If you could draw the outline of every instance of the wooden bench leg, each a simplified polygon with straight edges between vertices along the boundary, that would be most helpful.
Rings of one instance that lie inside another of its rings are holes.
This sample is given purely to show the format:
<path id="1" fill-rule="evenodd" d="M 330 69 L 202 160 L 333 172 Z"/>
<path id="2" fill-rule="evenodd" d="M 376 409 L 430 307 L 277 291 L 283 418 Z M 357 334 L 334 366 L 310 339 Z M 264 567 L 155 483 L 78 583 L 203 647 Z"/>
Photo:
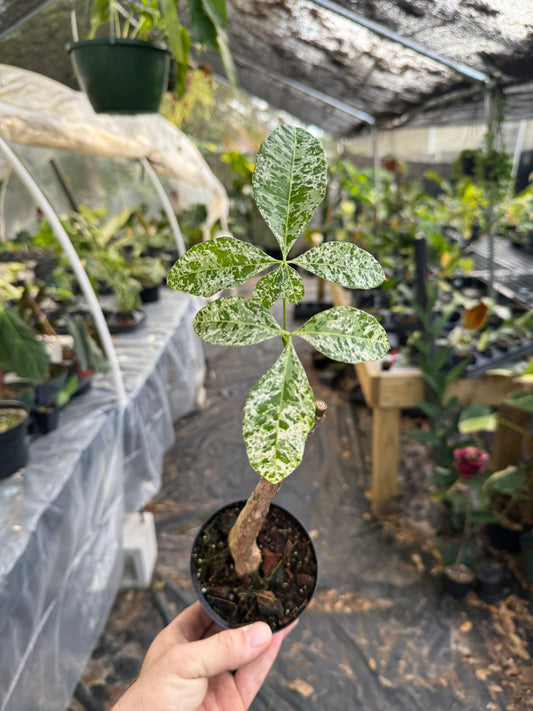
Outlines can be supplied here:
<path id="1" fill-rule="evenodd" d="M 528 413 L 517 409 L 507 405 L 503 405 L 499 410 L 499 414 L 503 420 L 512 424 L 510 428 L 501 422 L 496 430 L 491 458 L 491 468 L 498 470 L 519 462 L 524 454 L 524 447 L 527 437 Z M 519 429 L 515 429 L 512 425 L 514 425 Z"/>
<path id="2" fill-rule="evenodd" d="M 396 409 L 373 408 L 372 478 L 371 490 L 372 496 L 372 507 L 374 512 L 378 512 L 386 501 L 396 496 L 398 489 L 397 477 L 398 472 L 400 410 Z"/>

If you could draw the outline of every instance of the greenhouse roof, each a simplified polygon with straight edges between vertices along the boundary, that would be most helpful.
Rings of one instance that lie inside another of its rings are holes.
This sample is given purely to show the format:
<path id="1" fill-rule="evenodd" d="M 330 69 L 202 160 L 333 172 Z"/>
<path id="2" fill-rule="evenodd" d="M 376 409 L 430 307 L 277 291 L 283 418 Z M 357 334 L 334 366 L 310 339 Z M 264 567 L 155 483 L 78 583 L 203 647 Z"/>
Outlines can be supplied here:
<path id="1" fill-rule="evenodd" d="M 355 135 L 370 124 L 378 126 L 460 124 L 484 121 L 484 95 L 487 87 L 500 86 L 505 89 L 507 119 L 516 120 L 533 117 L 533 2 L 527 0 L 296 0 L 227 0 L 229 41 L 238 70 L 241 89 L 337 137 Z M 76 84 L 64 45 L 71 37 L 70 12 L 75 7 L 81 36 L 86 25 L 89 0 L 0 0 L 0 61 L 35 70 L 72 86 Z M 222 74 L 216 57 L 209 58 L 216 72 Z"/>

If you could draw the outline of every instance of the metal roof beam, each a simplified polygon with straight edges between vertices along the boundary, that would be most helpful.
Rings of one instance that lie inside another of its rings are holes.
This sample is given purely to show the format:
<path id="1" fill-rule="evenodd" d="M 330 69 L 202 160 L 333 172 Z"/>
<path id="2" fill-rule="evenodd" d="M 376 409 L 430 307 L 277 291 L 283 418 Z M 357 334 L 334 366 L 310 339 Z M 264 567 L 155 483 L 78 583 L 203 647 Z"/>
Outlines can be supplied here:
<path id="1" fill-rule="evenodd" d="M 430 59 L 470 79 L 487 85 L 493 83 L 493 79 L 488 75 L 464 64 L 450 59 L 439 54 L 391 30 L 382 25 L 360 15 L 339 5 L 331 0 L 310 0 L 315 4 L 361 26 L 389 40 L 400 44 L 404 47 Z"/>
<path id="2" fill-rule="evenodd" d="M 334 108 L 355 118 L 360 121 L 370 125 L 376 125 L 376 118 L 367 112 L 358 109 L 342 101 L 336 99 L 307 85 L 284 76 L 270 69 L 264 68 L 243 58 L 233 54 L 233 58 L 237 63 L 254 71 L 260 72 L 283 84 Z"/>

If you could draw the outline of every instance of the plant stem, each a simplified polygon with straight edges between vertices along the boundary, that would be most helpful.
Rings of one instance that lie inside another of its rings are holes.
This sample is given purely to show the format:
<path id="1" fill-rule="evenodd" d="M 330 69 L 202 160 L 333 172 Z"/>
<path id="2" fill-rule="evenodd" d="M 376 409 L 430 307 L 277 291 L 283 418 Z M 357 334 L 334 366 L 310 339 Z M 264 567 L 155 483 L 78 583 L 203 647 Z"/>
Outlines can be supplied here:
<path id="1" fill-rule="evenodd" d="M 257 537 L 261 529 L 271 504 L 280 489 L 281 483 L 273 484 L 261 477 L 257 485 L 239 515 L 229 535 L 229 548 L 235 564 L 236 573 L 240 576 L 249 575 L 257 571 L 262 561 L 262 557 L 256 542 Z"/>
<path id="2" fill-rule="evenodd" d="M 272 502 L 281 487 L 281 482 L 272 483 L 260 476 L 260 480 L 241 511 L 229 534 L 228 541 L 229 547 L 235 566 L 236 573 L 241 577 L 257 572 L 262 562 L 262 557 L 256 541 L 258 535 L 263 525 Z M 318 399 L 315 403 L 315 425 L 310 433 L 314 431 L 318 425 L 324 421 L 327 408 L 326 402 Z"/>

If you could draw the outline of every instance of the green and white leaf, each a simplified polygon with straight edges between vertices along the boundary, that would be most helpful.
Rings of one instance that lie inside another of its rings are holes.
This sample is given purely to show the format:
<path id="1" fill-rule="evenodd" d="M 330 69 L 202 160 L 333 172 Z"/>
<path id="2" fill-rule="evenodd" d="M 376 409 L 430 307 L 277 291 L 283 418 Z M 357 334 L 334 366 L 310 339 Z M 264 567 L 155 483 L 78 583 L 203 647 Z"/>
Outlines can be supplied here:
<path id="1" fill-rule="evenodd" d="M 193 326 L 197 334 L 206 342 L 215 345 L 238 346 L 252 345 L 276 336 L 282 336 L 285 332 L 269 311 L 256 301 L 239 296 L 230 296 L 221 298 L 207 305 L 198 312 L 193 322 Z"/>
<path id="2" fill-rule="evenodd" d="M 291 262 L 322 278 L 348 288 L 369 289 L 377 286 L 384 281 L 385 275 L 380 264 L 371 254 L 354 244 L 346 242 L 326 242 L 309 250 L 296 258 Z"/>
<path id="3" fill-rule="evenodd" d="M 327 175 L 327 165 L 323 147 L 319 141 L 304 129 L 284 125 L 275 130 L 265 140 L 258 151 L 253 177 L 253 193 L 256 204 L 266 222 L 274 234 L 285 257 L 294 242 L 308 224 L 325 194 Z"/>
<path id="4" fill-rule="evenodd" d="M 280 269 L 282 277 L 282 291 L 283 295 L 288 302 L 292 304 L 295 304 L 303 298 L 305 289 L 304 288 L 303 280 L 296 270 L 285 264 Z"/>
<path id="5" fill-rule="evenodd" d="M 380 359 L 389 351 L 390 347 L 386 332 L 374 316 L 349 306 L 339 306 L 317 314 L 311 318 L 292 335 L 298 335 L 315 347 L 318 351 L 335 360 L 348 363 L 355 363 Z"/>
<path id="6" fill-rule="evenodd" d="M 253 245 L 231 237 L 227 236 L 217 238 L 195 245 L 179 258 L 170 271 L 167 280 L 168 285 L 174 289 L 199 296 L 210 297 L 222 289 L 240 285 L 267 267 L 278 262 Z"/>
<path id="7" fill-rule="evenodd" d="M 282 293 L 282 270 L 280 267 L 269 272 L 258 281 L 254 290 L 252 298 L 260 303 L 267 309 L 271 307 Z"/>
<path id="8" fill-rule="evenodd" d="M 308 434 L 314 425 L 315 417 L 315 400 L 304 369 L 291 342 L 290 342 L 284 349 L 278 360 L 257 382 L 250 391 L 243 411 L 243 434 L 250 463 L 256 472 L 269 481 L 274 483 L 282 481 L 301 463 Z"/>

